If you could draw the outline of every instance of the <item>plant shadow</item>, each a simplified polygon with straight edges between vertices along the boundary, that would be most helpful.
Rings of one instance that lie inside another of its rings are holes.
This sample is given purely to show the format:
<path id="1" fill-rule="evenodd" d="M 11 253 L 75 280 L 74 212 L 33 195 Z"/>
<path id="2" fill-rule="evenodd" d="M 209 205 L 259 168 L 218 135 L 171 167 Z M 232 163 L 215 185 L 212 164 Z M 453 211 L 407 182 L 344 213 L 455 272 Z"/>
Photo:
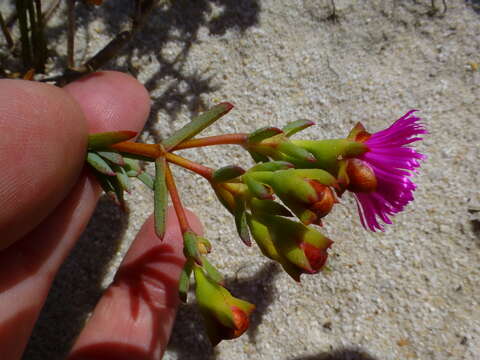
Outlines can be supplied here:
<path id="1" fill-rule="evenodd" d="M 356 348 L 343 348 L 331 351 L 319 353 L 317 354 L 297 357 L 293 358 L 289 358 L 288 360 L 378 360 L 363 350 Z"/>
<path id="2" fill-rule="evenodd" d="M 471 6 L 474 11 L 478 14 L 480 14 L 480 0 L 465 0 L 466 3 L 470 6 Z"/>
<path id="3" fill-rule="evenodd" d="M 215 349 L 211 345 L 203 325 L 202 317 L 195 304 L 187 304 L 180 307 L 167 350 L 176 353 L 178 359 L 185 360 L 199 360 L 216 359 Z M 278 265 L 270 261 L 262 267 L 258 272 L 251 276 L 240 279 L 226 279 L 226 287 L 231 291 L 233 295 L 255 304 L 256 308 L 250 320 L 250 325 L 246 334 L 251 342 L 255 342 L 256 333 L 261 323 L 262 318 L 268 307 L 275 299 L 275 293 L 274 279 L 281 271 Z"/>
<path id="4" fill-rule="evenodd" d="M 176 120 L 182 108 L 186 107 L 191 114 L 196 114 L 207 109 L 212 104 L 205 104 L 201 97 L 207 94 L 218 90 L 219 86 L 216 82 L 216 76 L 208 73 L 206 69 L 188 69 L 193 45 L 199 41 L 199 34 L 202 29 L 206 29 L 211 35 L 222 36 L 230 29 L 242 33 L 248 28 L 257 24 L 260 5 L 258 0 L 245 0 L 241 1 L 227 0 L 180 0 L 171 3 L 169 7 L 155 7 L 141 32 L 129 47 L 125 70 L 130 71 L 135 68 L 135 61 L 142 60 L 146 68 L 152 63 L 157 70 L 147 71 L 148 75 L 142 81 L 151 95 L 153 105 L 146 128 L 157 143 L 163 139 L 154 126 L 163 112 L 171 123 Z M 213 11 L 218 14 L 212 15 Z"/>
<path id="5" fill-rule="evenodd" d="M 478 220 L 471 220 L 470 222 L 472 229 L 472 230 L 476 237 L 477 241 L 477 246 L 480 247 L 480 221 Z"/>

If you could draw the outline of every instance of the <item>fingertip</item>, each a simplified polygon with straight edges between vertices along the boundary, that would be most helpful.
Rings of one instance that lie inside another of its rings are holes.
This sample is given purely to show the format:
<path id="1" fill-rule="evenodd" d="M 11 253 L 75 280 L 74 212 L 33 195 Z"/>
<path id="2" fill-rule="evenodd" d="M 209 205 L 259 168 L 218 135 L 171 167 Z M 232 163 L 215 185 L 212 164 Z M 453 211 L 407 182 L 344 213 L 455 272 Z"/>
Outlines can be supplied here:
<path id="1" fill-rule="evenodd" d="M 89 132 L 96 132 L 122 130 L 131 130 L 140 131 L 143 127 L 150 111 L 150 97 L 145 87 L 130 75 L 114 71 L 103 71 L 95 73 L 89 75 L 64 87 L 65 90 L 73 96 L 80 105 L 86 117 L 89 130 Z"/>

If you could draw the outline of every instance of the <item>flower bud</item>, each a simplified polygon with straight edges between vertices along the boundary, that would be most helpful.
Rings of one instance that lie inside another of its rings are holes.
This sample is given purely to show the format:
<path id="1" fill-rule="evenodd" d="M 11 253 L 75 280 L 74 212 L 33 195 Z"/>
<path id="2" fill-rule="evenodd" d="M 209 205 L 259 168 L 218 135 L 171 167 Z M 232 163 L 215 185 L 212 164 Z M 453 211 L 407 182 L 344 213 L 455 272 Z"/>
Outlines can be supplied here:
<path id="1" fill-rule="evenodd" d="M 271 180 L 271 184 L 275 192 L 280 198 L 305 225 L 313 223 L 320 224 L 322 218 L 330 212 L 336 200 L 335 196 L 329 186 L 336 186 L 336 179 L 325 171 L 317 169 L 297 170 L 291 169 L 275 172 Z"/>
<path id="2" fill-rule="evenodd" d="M 303 272 L 297 267 L 291 263 L 278 252 L 274 244 L 271 236 L 269 230 L 266 225 L 253 216 L 248 216 L 248 223 L 252 236 L 262 252 L 264 256 L 265 256 L 279 263 L 283 268 L 295 281 L 300 282 L 300 276 Z"/>
<path id="3" fill-rule="evenodd" d="M 377 180 L 374 172 L 372 168 L 365 162 L 359 159 L 349 159 L 347 162 L 346 172 L 348 177 L 347 189 L 353 192 L 357 193 L 359 192 L 370 193 L 375 191 L 377 187 Z"/>
<path id="4" fill-rule="evenodd" d="M 249 317 L 256 306 L 248 302 L 234 297 L 228 290 L 211 280 L 200 266 L 195 266 L 194 271 L 196 286 L 196 296 L 199 307 L 205 321 L 208 335 L 210 340 L 214 346 L 224 339 L 232 339 L 240 336 L 246 331 L 249 325 Z"/>
<path id="5" fill-rule="evenodd" d="M 249 217 L 249 224 L 252 235 L 262 251 L 263 254 L 270 258 L 279 262 L 287 273 L 296 281 L 300 281 L 300 275 L 303 273 L 315 273 L 322 269 L 327 260 L 328 255 L 327 250 L 333 242 L 319 232 L 300 223 L 277 216 L 264 216 L 256 218 Z"/>
<path id="6" fill-rule="evenodd" d="M 226 209 L 232 214 L 236 213 L 237 205 L 237 198 L 242 197 L 247 190 L 247 186 L 241 183 L 226 182 L 228 183 L 211 183 L 213 189 L 219 200 Z"/>
<path id="7" fill-rule="evenodd" d="M 212 246 L 209 240 L 200 236 L 197 236 L 197 246 L 198 250 L 201 255 L 205 255 L 211 252 Z"/>
<path id="8" fill-rule="evenodd" d="M 318 218 L 322 218 L 328 214 L 331 210 L 335 202 L 337 201 L 331 189 L 315 180 L 308 180 L 310 184 L 315 190 L 317 195 L 309 209 L 315 213 Z"/>
<path id="9" fill-rule="evenodd" d="M 280 217 L 277 217 L 270 223 L 269 230 L 276 248 L 278 252 L 306 273 L 316 273 L 323 267 L 326 262 L 328 256 L 327 249 L 331 246 L 333 242 L 318 231 L 299 223 Z"/>

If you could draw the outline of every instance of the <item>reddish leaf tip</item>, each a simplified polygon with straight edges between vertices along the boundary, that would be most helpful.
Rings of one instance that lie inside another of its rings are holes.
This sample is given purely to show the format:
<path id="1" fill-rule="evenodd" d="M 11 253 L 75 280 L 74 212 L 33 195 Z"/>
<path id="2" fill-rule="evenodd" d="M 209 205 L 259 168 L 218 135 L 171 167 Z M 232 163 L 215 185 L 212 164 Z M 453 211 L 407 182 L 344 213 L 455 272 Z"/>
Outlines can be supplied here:
<path id="1" fill-rule="evenodd" d="M 232 103 L 228 102 L 221 102 L 223 103 L 218 104 L 223 106 L 227 109 L 224 111 L 228 112 L 235 106 Z"/>

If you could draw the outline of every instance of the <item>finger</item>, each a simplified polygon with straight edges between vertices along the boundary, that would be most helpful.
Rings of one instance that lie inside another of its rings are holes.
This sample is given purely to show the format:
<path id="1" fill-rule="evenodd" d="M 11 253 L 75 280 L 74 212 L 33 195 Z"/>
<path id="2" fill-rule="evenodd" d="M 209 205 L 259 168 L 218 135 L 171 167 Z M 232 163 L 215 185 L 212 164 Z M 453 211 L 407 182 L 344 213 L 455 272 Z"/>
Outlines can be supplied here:
<path id="1" fill-rule="evenodd" d="M 88 222 L 99 196 L 99 189 L 95 182 L 83 174 L 80 179 L 64 201 L 37 227 L 22 239 L 0 253 L 0 352 L 6 359 L 16 359 L 20 357 L 38 314 L 43 304 L 55 274 Z M 77 111 L 84 112 L 88 128 L 96 131 L 119 130 L 141 130 L 146 119 L 149 109 L 148 93 L 136 80 L 124 74 L 112 72 L 97 73 L 69 86 L 64 89 L 77 103 Z M 83 153 L 72 155 L 70 162 L 79 156 L 83 162 Z"/>
<path id="2" fill-rule="evenodd" d="M 154 360 L 161 359 L 170 335 L 176 313 L 178 302 L 178 281 L 184 262 L 182 237 L 175 213 L 170 209 L 167 220 L 167 230 L 162 242 L 155 236 L 152 216 L 143 226 L 120 268 L 114 281 L 97 305 L 93 314 L 74 346 L 68 360 L 125 360 L 129 359 L 144 360 Z M 189 221 L 196 233 L 201 233 L 201 226 L 197 218 L 190 212 Z"/>
<path id="3" fill-rule="evenodd" d="M 64 88 L 80 105 L 87 120 L 88 133 L 118 130 L 129 130 L 140 131 L 143 127 L 150 111 L 150 100 L 149 95 L 144 86 L 131 76 L 119 72 L 105 71 L 93 74 L 77 81 L 69 84 Z"/>
<path id="4" fill-rule="evenodd" d="M 59 203 L 67 194 L 77 179 L 82 166 L 87 137 L 85 121 L 80 107 L 68 93 L 54 86 L 24 80 L 0 80 L 0 162 L 2 169 L 0 180 L 0 249 L 6 247 L 36 227 Z"/>

